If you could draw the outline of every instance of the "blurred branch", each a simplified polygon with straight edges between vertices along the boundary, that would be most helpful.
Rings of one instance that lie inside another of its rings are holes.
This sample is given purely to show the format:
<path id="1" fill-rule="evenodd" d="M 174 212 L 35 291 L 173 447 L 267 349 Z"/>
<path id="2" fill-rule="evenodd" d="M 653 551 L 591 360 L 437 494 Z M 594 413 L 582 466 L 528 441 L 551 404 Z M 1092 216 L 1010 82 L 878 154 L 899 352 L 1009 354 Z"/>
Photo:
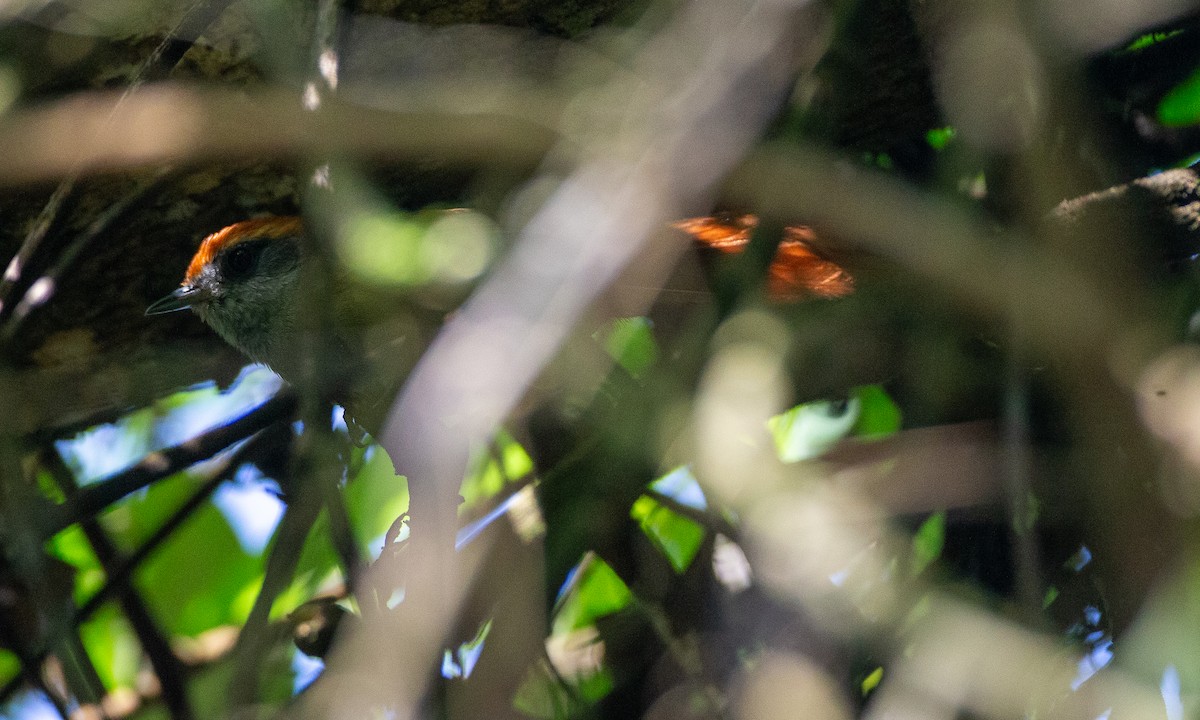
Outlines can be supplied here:
<path id="1" fill-rule="evenodd" d="M 1167 510 L 1152 484 L 1129 482 L 1130 477 L 1149 478 L 1158 472 L 1159 453 L 1135 411 L 1136 388 L 1146 366 L 1168 343 L 1173 331 L 1151 294 L 1153 286 L 1114 272 L 1112 255 L 1076 252 L 1052 241 L 1067 229 L 1050 225 L 1042 229 L 1046 242 L 1039 243 L 1019 232 L 996 228 L 979 214 L 875 172 L 851 167 L 820 151 L 774 145 L 758 150 L 728 181 L 729 194 L 746 202 L 758 202 L 785 216 L 797 215 L 895 263 L 998 327 L 1019 323 L 1028 361 L 1046 364 L 1067 401 L 1067 411 L 1086 451 L 1068 490 L 1081 511 L 1069 518 L 1107 561 L 1104 568 L 1114 626 L 1122 628 L 1132 621 L 1143 596 L 1167 564 L 1163 547 L 1178 547 L 1178 525 L 1159 520 Z"/>
<path id="2" fill-rule="evenodd" d="M 322 507 L 322 494 L 310 482 L 306 482 L 307 487 L 297 488 L 277 528 L 268 554 L 262 585 L 240 634 L 234 653 L 233 669 L 229 689 L 229 708 L 250 707 L 257 701 L 260 676 L 256 669 L 271 641 L 270 613 L 275 601 L 291 582 L 305 542 Z M 313 482 L 321 482 L 321 478 L 314 478 Z"/>
<path id="3" fill-rule="evenodd" d="M 130 98 L 137 89 L 147 81 L 164 77 L 167 72 L 177 64 L 191 44 L 191 39 L 201 34 L 224 10 L 232 0 L 196 0 L 177 25 L 155 48 L 144 61 L 128 86 L 123 89 L 116 101 L 117 107 Z M 12 312 L 10 294 L 27 266 L 58 217 L 60 211 L 68 197 L 73 193 L 83 164 L 64 168 L 62 178 L 0 280 L 0 318 L 6 312 Z M 75 248 L 60 256 L 59 271 L 73 260 L 75 255 L 108 224 L 102 219 L 94 223 L 91 231 L 75 241 Z M 22 319 L 18 315 L 4 330 L 4 339 L 10 339 Z M 119 215 L 124 209 L 119 208 L 107 215 Z M 49 298 L 39 294 L 37 305 Z M 165 175 L 170 169 L 160 169 L 160 175 Z M 116 118 L 110 117 L 107 122 L 113 123 Z"/>
<path id="4" fill-rule="evenodd" d="M 295 157 L 312 154 L 331 156 L 368 156 L 395 160 L 432 158 L 467 163 L 486 161 L 532 166 L 547 152 L 555 134 L 534 118 L 493 114 L 394 113 L 360 107 L 330 97 L 317 114 L 303 109 L 291 88 L 264 88 L 250 93 L 228 89 L 190 87 L 166 83 L 144 88 L 124 100 L 119 93 L 84 93 L 37 108 L 17 111 L 0 118 L 0 146 L 10 149 L 0 173 L 0 187 L 57 179 L 77 169 L 86 173 L 115 171 L 150 165 L 230 159 Z"/>
<path id="5" fill-rule="evenodd" d="M 970 607 L 949 597 L 933 596 L 928 611 L 911 628 L 907 652 L 900 653 L 881 692 L 864 716 L 870 720 L 896 716 L 953 717 L 958 709 L 993 717 L 1013 717 L 1033 714 L 1071 720 L 1090 720 L 1107 715 L 1140 720 L 1163 717 L 1163 699 L 1157 687 L 1115 670 L 1092 678 L 1072 692 L 1066 692 L 1079 672 L 1078 658 L 1062 652 L 1060 639 L 1021 628 L 999 616 Z"/>
<path id="6" fill-rule="evenodd" d="M 654 236 L 654 231 L 689 208 L 708 205 L 716 182 L 755 139 L 777 107 L 796 72 L 791 50 L 811 39 L 814 29 L 798 4 L 699 2 L 681 7 L 661 31 L 647 41 L 632 63 L 631 82 L 620 80 L 588 93 L 586 110 L 603 119 L 577 147 L 562 147 L 563 154 L 580 160 L 524 228 L 512 253 L 443 329 L 421 361 L 395 405 L 380 439 L 401 472 L 410 477 L 412 526 L 409 579 L 401 612 L 385 617 L 342 641 L 332 661 L 351 671 L 369 657 L 372 665 L 404 670 L 408 679 L 370 692 L 407 717 L 415 712 L 427 681 L 425 670 L 439 647 L 461 592 L 454 542 L 457 495 L 471 447 L 481 447 L 556 352 L 586 308 Z M 334 685 L 313 703 L 327 711 L 366 701 L 357 684 Z M 673 257 L 664 253 L 658 271 L 663 275 Z"/>
<path id="7" fill-rule="evenodd" d="M 167 393 L 206 378 L 228 382 L 245 363 L 245 358 L 223 344 L 179 341 L 174 347 L 158 349 L 152 354 L 135 357 L 113 355 L 96 358 L 84 366 L 11 368 L 0 369 L 0 397 L 21 399 L 0 416 L 0 432 L 14 435 L 58 438 L 83 428 L 114 420 L 124 414 L 129 407 L 148 404 Z"/>

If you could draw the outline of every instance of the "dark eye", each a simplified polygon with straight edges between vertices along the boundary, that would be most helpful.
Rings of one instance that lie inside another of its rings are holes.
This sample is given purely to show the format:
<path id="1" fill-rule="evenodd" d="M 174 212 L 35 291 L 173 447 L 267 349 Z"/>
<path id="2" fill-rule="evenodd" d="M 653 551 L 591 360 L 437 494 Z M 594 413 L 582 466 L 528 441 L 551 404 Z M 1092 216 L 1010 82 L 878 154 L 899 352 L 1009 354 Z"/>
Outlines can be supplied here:
<path id="1" fill-rule="evenodd" d="M 232 248 L 221 256 L 221 272 L 227 280 L 235 280 L 244 279 L 252 274 L 256 268 L 260 254 L 258 243 L 238 245 Z"/>

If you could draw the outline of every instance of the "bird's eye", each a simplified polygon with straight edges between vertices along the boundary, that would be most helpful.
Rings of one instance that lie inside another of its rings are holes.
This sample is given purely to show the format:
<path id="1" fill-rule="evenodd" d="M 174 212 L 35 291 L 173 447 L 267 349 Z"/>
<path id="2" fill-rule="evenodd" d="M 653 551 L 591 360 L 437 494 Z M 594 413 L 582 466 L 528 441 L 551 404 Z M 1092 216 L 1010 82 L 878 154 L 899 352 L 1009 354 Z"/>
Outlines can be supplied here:
<path id="1" fill-rule="evenodd" d="M 242 244 L 232 248 L 221 257 L 221 270 L 226 279 L 232 280 L 243 279 L 252 274 L 257 265 L 260 254 L 257 247 L 252 247 L 252 244 Z"/>

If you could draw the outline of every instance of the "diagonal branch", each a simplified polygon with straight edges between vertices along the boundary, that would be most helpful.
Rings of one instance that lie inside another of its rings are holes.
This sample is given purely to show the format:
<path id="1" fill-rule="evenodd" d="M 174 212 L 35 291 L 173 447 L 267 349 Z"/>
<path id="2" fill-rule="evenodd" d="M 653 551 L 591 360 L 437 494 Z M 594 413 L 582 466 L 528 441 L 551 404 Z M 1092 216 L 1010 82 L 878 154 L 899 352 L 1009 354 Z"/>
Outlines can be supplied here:
<path id="1" fill-rule="evenodd" d="M 289 394 L 280 394 L 238 419 L 219 427 L 181 445 L 151 454 L 131 468 L 85 488 L 56 508 L 52 514 L 41 522 L 44 537 L 49 537 L 84 518 L 91 517 L 127 495 L 175 473 L 186 467 L 209 458 L 222 449 L 292 415 L 296 406 L 295 398 Z"/>

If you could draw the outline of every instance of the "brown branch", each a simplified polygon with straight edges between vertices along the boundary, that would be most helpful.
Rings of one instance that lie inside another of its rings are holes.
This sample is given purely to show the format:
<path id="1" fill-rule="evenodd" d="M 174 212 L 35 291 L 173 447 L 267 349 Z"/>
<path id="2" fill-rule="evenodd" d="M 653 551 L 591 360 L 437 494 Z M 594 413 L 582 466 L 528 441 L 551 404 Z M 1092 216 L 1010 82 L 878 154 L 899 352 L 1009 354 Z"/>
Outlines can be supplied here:
<path id="1" fill-rule="evenodd" d="M 292 157 L 314 154 L 329 156 L 371 155 L 403 159 L 437 159 L 475 164 L 481 159 L 530 165 L 538 161 L 550 146 L 554 134 L 535 119 L 538 103 L 531 99 L 523 117 L 488 114 L 430 113 L 392 113 L 360 107 L 329 97 L 318 114 L 302 109 L 292 88 L 267 87 L 251 93 L 228 89 L 200 88 L 166 83 L 144 88 L 123 101 L 117 93 L 82 93 L 33 109 L 14 112 L 0 120 L 0 145 L 7 149 L 5 165 L 0 170 L 0 186 L 22 185 L 62 177 L 79 167 L 83 173 L 123 170 L 152 165 L 211 160 Z"/>

